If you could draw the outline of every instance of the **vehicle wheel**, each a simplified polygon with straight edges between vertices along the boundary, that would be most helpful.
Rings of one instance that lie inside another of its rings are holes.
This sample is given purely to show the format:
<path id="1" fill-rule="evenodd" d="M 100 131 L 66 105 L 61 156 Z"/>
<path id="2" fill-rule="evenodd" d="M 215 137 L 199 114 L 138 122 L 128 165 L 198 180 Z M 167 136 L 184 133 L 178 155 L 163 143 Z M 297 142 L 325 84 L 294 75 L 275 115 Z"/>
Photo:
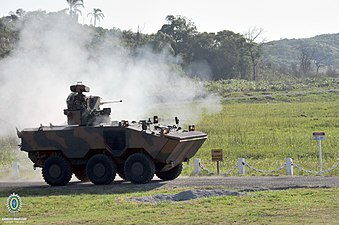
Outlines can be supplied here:
<path id="1" fill-rule="evenodd" d="M 42 170 L 42 175 L 46 183 L 47 183 L 52 186 L 63 186 L 67 184 L 70 180 L 72 175 L 72 168 L 70 164 L 67 160 L 62 157 L 58 156 L 51 156 L 45 161 Z"/>
<path id="2" fill-rule="evenodd" d="M 88 182 L 89 180 L 89 179 L 86 172 L 86 165 L 76 165 L 78 166 L 73 166 L 73 172 L 76 178 L 80 180 L 82 182 Z"/>
<path id="3" fill-rule="evenodd" d="M 179 176 L 181 174 L 182 170 L 182 163 L 179 164 L 170 170 L 162 172 L 156 172 L 157 177 L 165 181 L 168 180 L 173 180 Z"/>
<path id="4" fill-rule="evenodd" d="M 119 165 L 117 169 L 117 172 L 121 179 L 122 178 L 123 180 L 127 180 L 126 177 L 124 170 L 124 164 L 120 165 Z"/>
<path id="5" fill-rule="evenodd" d="M 99 155 L 94 155 L 88 162 L 86 168 L 87 173 L 89 180 L 93 183 L 97 185 L 106 185 L 111 183 L 114 179 L 116 175 L 116 165 L 114 161 L 109 157 L 105 155 L 101 154 L 97 154 Z"/>
<path id="6" fill-rule="evenodd" d="M 142 153 L 135 153 L 127 158 L 124 168 L 126 179 L 131 182 L 137 184 L 143 184 L 147 183 L 151 181 L 154 175 L 155 171 L 155 166 L 153 160 L 148 156 Z"/>

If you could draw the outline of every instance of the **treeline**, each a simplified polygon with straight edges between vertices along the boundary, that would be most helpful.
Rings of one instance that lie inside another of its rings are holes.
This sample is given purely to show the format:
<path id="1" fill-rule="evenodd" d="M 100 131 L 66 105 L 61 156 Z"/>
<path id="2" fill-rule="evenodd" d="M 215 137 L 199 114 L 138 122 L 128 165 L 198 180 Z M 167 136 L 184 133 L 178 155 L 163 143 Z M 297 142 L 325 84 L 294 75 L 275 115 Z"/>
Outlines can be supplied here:
<path id="1" fill-rule="evenodd" d="M 183 70 L 190 76 L 217 80 L 218 79 L 229 79 L 234 78 L 251 79 L 255 79 L 255 71 L 253 71 L 253 57 L 260 57 L 261 53 L 261 47 L 260 45 L 240 34 L 225 30 L 217 33 L 199 33 L 193 22 L 182 16 L 166 16 L 165 22 L 156 34 L 144 34 L 139 31 L 133 32 L 129 30 L 111 29 L 105 29 L 98 27 L 83 25 L 86 28 L 95 30 L 95 34 L 90 47 L 93 50 L 105 38 L 110 37 L 114 38 L 119 37 L 121 43 L 126 47 L 131 50 L 131 54 L 137 54 L 140 48 L 147 47 L 156 52 L 166 52 L 176 57 Z M 6 57 L 14 49 L 19 39 L 19 35 L 20 31 L 16 25 L 19 20 L 21 24 L 28 18 L 33 16 L 42 18 L 53 13 L 47 13 L 43 11 L 27 12 L 27 13 L 20 9 L 14 13 L 0 19 L 0 57 Z M 251 57 L 251 52 L 255 52 L 255 55 Z M 67 12 L 58 12 L 62 14 Z"/>
<path id="2" fill-rule="evenodd" d="M 99 47 L 101 42 L 105 40 L 107 43 L 107 37 L 111 37 L 112 50 L 117 42 L 113 41 L 118 37 L 121 44 L 131 51 L 137 57 L 141 49 L 146 47 L 157 53 L 165 53 L 175 56 L 183 71 L 189 76 L 215 80 L 228 79 L 236 79 L 257 80 L 270 74 L 286 74 L 294 76 L 309 76 L 314 75 L 315 51 L 300 48 L 299 52 L 295 51 L 293 61 L 286 63 L 287 55 L 283 58 L 274 54 L 274 48 L 277 44 L 259 42 L 263 30 L 255 28 L 250 29 L 247 33 L 241 34 L 226 30 L 215 33 L 198 32 L 194 23 L 185 17 L 168 15 L 165 19 L 165 22 L 155 34 L 143 34 L 140 30 L 133 32 L 130 30 L 121 30 L 116 28 L 110 29 L 104 29 L 99 27 L 84 25 L 78 25 L 94 31 L 94 38 L 88 47 L 95 55 L 95 49 Z M 42 11 L 26 12 L 19 8 L 16 12 L 4 17 L 0 18 L 0 57 L 4 58 L 9 55 L 16 45 L 19 39 L 20 29 L 17 25 L 19 21 L 21 25 L 30 17 L 45 17 L 53 14 Z M 325 65 L 324 57 L 318 57 L 317 73 L 321 72 Z M 329 65 L 334 61 L 326 60 L 328 69 L 334 67 Z M 66 15 L 73 16 L 64 11 L 59 11 Z M 313 59 L 308 55 L 313 54 Z"/>

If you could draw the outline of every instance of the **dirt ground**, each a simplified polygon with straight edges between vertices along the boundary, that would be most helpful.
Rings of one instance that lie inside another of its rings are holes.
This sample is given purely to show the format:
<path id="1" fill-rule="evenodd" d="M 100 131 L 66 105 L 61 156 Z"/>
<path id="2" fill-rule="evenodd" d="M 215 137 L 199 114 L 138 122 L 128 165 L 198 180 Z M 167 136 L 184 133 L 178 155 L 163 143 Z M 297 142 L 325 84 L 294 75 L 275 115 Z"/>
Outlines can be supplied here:
<path id="1" fill-rule="evenodd" d="M 0 180 L 0 197 L 3 193 L 6 197 L 7 193 L 18 191 L 27 191 L 34 194 L 45 193 L 42 195 L 55 194 L 61 194 L 84 193 L 98 194 L 123 192 L 144 191 L 159 188 L 181 188 L 192 187 L 192 189 L 213 188 L 219 188 L 247 192 L 262 190 L 277 190 L 293 188 L 330 188 L 339 187 L 339 177 L 307 176 L 254 176 L 234 177 L 212 176 L 206 177 L 180 177 L 172 181 L 162 181 L 156 178 L 150 183 L 141 185 L 132 184 L 117 178 L 111 185 L 96 186 L 89 182 L 85 183 L 82 183 L 73 178 L 68 185 L 61 187 L 54 187 L 47 185 L 43 180 Z"/>

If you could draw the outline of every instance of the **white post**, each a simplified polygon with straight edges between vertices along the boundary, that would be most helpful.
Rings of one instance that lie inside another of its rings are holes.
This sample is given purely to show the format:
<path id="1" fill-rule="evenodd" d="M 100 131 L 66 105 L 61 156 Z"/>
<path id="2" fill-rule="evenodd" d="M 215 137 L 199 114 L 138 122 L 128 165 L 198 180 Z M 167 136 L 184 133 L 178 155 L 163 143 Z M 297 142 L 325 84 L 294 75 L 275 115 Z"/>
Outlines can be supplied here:
<path id="1" fill-rule="evenodd" d="M 238 174 L 241 175 L 245 175 L 245 169 L 246 165 L 245 158 L 239 158 L 238 163 L 238 170 L 239 170 Z"/>
<path id="2" fill-rule="evenodd" d="M 324 140 L 325 140 L 325 132 L 313 132 L 313 138 L 315 141 L 316 139 L 318 143 L 318 147 L 319 161 L 319 173 L 322 174 L 322 166 L 323 168 L 322 161 L 322 154 L 321 141 Z"/>
<path id="3" fill-rule="evenodd" d="M 286 158 L 286 175 L 294 176 L 293 175 L 293 162 L 292 158 Z"/>
<path id="4" fill-rule="evenodd" d="M 194 165 L 194 170 L 193 175 L 195 176 L 200 174 L 201 169 L 200 165 L 201 161 L 201 159 L 197 158 L 194 159 L 194 163 L 193 167 Z"/>
<path id="5" fill-rule="evenodd" d="M 18 179 L 20 176 L 20 172 L 19 168 L 20 166 L 19 162 L 16 161 L 12 163 L 12 174 L 15 179 Z"/>
<path id="6" fill-rule="evenodd" d="M 318 144 L 319 159 L 319 164 L 320 174 L 322 174 L 322 153 L 321 140 L 317 140 Z"/>

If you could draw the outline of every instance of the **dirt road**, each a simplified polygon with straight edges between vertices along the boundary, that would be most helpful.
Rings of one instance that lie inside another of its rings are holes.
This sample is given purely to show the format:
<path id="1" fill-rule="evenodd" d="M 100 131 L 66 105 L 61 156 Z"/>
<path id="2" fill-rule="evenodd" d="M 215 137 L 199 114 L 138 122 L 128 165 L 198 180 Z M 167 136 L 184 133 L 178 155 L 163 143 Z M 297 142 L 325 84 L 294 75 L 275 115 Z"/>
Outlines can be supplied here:
<path id="1" fill-rule="evenodd" d="M 17 192 L 24 192 L 31 195 L 47 195 L 70 194 L 86 193 L 95 194 L 122 193 L 138 191 L 145 191 L 153 189 L 166 188 L 181 188 L 185 187 L 200 188 L 220 188 L 241 191 L 274 190 L 293 188 L 339 188 L 339 177 L 304 176 L 274 176 L 230 177 L 213 176 L 211 177 L 179 177 L 178 179 L 171 181 L 163 181 L 156 179 L 149 183 L 144 185 L 137 185 L 118 180 L 109 185 L 99 186 L 94 185 L 91 183 L 81 183 L 73 179 L 68 185 L 60 187 L 52 187 L 40 180 L 32 181 L 0 181 L 0 197 L 6 196 L 10 193 Z"/>

